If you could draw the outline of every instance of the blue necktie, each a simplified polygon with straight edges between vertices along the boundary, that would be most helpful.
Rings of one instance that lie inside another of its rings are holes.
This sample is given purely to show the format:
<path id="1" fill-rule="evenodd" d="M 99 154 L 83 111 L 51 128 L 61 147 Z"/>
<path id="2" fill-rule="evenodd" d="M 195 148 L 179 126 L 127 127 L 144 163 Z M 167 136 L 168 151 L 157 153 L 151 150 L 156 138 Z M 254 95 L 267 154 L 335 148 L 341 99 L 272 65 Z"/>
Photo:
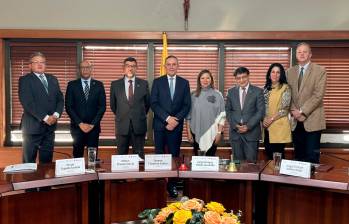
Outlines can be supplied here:
<path id="1" fill-rule="evenodd" d="M 39 76 L 41 81 L 44 86 L 46 93 L 48 93 L 48 84 L 43 74 L 40 74 Z"/>
<path id="2" fill-rule="evenodd" d="M 175 78 L 171 77 L 170 80 L 170 87 L 169 85 L 170 90 L 171 100 L 173 100 L 174 92 L 174 88 L 173 79 Z"/>
<path id="3" fill-rule="evenodd" d="M 86 101 L 88 100 L 89 92 L 89 88 L 88 81 L 84 81 L 85 86 L 84 89 L 84 93 Z"/>

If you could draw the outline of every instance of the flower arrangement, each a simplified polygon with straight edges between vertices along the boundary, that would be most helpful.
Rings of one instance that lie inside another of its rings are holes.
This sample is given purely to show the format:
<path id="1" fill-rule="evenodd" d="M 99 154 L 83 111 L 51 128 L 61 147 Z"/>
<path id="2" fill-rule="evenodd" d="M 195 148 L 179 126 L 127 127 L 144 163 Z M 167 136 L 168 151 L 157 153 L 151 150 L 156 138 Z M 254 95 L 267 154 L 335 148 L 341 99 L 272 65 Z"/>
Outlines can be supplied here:
<path id="1" fill-rule="evenodd" d="M 177 202 L 169 204 L 168 206 L 161 209 L 146 209 L 137 216 L 142 219 L 147 219 L 147 223 L 154 224 L 220 224 L 240 224 L 241 211 L 235 214 L 231 211 L 232 212 L 226 212 L 226 210 L 222 204 L 216 202 L 212 202 L 205 204 L 202 200 L 194 198 L 190 199 L 184 197 L 181 202 Z"/>

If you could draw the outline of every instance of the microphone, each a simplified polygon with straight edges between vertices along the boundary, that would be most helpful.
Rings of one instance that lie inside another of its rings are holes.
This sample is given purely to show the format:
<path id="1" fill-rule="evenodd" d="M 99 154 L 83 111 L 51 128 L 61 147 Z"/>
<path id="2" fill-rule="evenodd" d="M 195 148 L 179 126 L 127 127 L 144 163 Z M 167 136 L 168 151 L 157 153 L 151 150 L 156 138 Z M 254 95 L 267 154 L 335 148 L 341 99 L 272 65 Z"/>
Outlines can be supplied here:
<path id="1" fill-rule="evenodd" d="M 67 158 L 69 158 L 69 159 L 73 157 L 69 154 L 64 152 L 60 152 L 53 149 L 54 150 L 49 150 L 41 148 L 41 147 L 40 145 L 36 145 L 36 149 L 40 152 L 40 151 L 45 152 L 50 152 L 58 154 L 63 155 Z"/>

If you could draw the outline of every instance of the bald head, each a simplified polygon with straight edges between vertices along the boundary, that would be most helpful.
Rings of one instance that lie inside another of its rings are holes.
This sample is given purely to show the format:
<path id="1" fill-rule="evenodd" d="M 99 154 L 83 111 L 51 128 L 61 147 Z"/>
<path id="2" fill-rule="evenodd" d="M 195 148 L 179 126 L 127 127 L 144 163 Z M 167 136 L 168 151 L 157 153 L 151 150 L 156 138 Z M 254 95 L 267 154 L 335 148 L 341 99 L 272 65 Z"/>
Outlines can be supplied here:
<path id="1" fill-rule="evenodd" d="M 91 77 L 92 73 L 92 69 L 93 67 L 90 61 L 86 60 L 84 60 L 79 64 L 80 74 L 81 78 L 85 79 L 89 79 Z"/>

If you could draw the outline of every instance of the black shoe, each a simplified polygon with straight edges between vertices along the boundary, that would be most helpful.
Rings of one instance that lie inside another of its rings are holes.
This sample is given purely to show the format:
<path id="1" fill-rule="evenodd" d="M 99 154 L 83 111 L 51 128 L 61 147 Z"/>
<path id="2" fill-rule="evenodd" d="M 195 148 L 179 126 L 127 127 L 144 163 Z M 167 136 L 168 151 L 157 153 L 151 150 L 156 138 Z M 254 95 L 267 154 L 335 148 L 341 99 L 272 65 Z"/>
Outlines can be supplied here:
<path id="1" fill-rule="evenodd" d="M 175 185 L 173 184 L 168 184 L 167 190 L 169 194 L 170 197 L 173 198 L 177 198 L 178 196 L 178 192 Z"/>

